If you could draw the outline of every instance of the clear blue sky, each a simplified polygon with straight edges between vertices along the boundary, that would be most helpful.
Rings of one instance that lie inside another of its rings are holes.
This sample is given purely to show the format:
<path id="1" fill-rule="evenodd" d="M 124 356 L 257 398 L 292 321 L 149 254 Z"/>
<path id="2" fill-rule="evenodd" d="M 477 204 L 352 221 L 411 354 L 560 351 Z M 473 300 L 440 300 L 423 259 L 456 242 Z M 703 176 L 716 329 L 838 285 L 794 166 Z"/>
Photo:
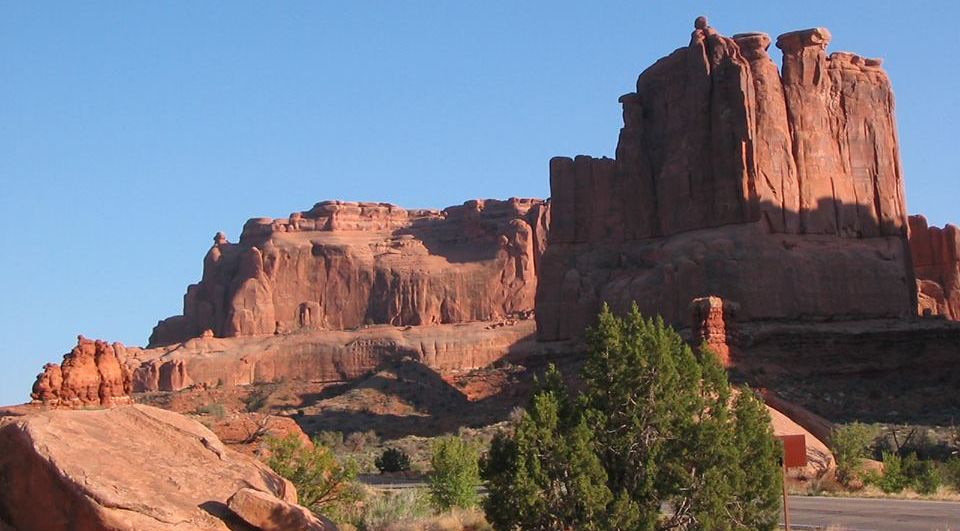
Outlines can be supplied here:
<path id="1" fill-rule="evenodd" d="M 218 229 L 236 238 L 245 219 L 257 216 L 281 217 L 327 198 L 388 201 L 409 207 L 442 207 L 478 197 L 548 196 L 548 159 L 555 155 L 612 155 L 621 121 L 618 96 L 631 90 L 641 69 L 688 41 L 694 17 L 704 13 L 723 34 L 757 30 L 776 34 L 820 24 L 834 33 L 832 49 L 883 57 L 894 84 L 910 211 L 926 213 L 935 223 L 959 222 L 956 133 L 960 113 L 956 22 L 960 10 L 954 2 L 539 2 L 54 2 L 41 3 L 0 0 L 0 210 L 4 224 L 0 268 L 0 404 L 25 401 L 34 377 L 45 361 L 59 361 L 79 334 L 143 345 L 157 319 L 179 313 L 185 286 L 199 278 L 202 258 Z"/>

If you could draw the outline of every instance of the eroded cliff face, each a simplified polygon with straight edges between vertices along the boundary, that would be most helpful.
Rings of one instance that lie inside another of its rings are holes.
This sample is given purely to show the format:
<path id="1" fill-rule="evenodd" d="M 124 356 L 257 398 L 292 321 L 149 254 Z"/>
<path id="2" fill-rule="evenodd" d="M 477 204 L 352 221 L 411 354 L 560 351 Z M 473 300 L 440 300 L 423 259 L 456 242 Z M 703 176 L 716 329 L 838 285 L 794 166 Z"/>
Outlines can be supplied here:
<path id="1" fill-rule="evenodd" d="M 269 335 L 303 329 L 345 330 L 365 324 L 421 325 L 489 320 L 533 312 L 539 261 L 545 247 L 550 216 L 547 203 L 532 199 L 476 200 L 440 211 L 408 210 L 382 203 L 322 202 L 309 211 L 294 213 L 287 219 L 258 218 L 247 222 L 238 244 L 229 243 L 220 232 L 204 261 L 203 280 L 189 287 L 184 299 L 184 314 L 159 322 L 150 339 L 150 346 L 167 345 L 209 333 L 217 337 Z"/>
<path id="2" fill-rule="evenodd" d="M 907 223 L 891 87 L 879 61 L 847 53 L 825 54 L 830 34 L 823 27 L 780 35 L 776 44 L 783 52 L 783 69 L 780 73 L 768 54 L 769 36 L 755 33 L 724 37 L 705 24 L 694 31 L 689 45 L 656 62 L 639 76 L 636 91 L 621 97 L 624 119 L 615 159 L 580 157 L 551 160 L 552 225 L 537 294 L 537 315 L 540 338 L 548 340 L 576 337 L 591 323 L 602 301 L 624 311 L 635 300 L 646 314 L 660 313 L 670 323 L 689 325 L 688 305 L 693 298 L 716 295 L 740 305 L 740 317 L 748 320 L 901 317 L 914 313 L 916 296 L 906 239 Z"/>
<path id="3" fill-rule="evenodd" d="M 960 230 L 957 226 L 949 224 L 942 228 L 928 226 L 927 220 L 922 216 L 910 216 L 910 245 L 916 277 L 919 298 L 918 309 L 921 314 L 940 315 L 953 320 L 960 320 Z"/>

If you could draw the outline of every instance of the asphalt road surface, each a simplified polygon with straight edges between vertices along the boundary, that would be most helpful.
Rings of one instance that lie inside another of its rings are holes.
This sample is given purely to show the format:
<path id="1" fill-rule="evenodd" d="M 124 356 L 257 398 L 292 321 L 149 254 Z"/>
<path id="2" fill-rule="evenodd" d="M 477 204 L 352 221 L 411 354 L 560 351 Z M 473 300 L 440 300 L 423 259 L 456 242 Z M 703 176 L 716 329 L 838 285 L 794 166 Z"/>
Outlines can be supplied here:
<path id="1" fill-rule="evenodd" d="M 960 531 L 960 502 L 946 502 L 884 499 L 790 496 L 788 500 L 791 528 L 802 531 L 824 529 L 848 531 L 926 531 L 930 530 L 949 531 Z"/>
<path id="2" fill-rule="evenodd" d="M 885 499 L 800 496 L 789 496 L 788 503 L 792 530 L 800 531 L 823 530 L 836 531 L 960 531 L 960 502 L 949 502 Z M 423 480 L 413 479 L 384 478 L 375 474 L 360 477 L 362 482 L 375 487 L 390 490 L 398 490 L 410 488 L 423 488 L 427 486 Z"/>

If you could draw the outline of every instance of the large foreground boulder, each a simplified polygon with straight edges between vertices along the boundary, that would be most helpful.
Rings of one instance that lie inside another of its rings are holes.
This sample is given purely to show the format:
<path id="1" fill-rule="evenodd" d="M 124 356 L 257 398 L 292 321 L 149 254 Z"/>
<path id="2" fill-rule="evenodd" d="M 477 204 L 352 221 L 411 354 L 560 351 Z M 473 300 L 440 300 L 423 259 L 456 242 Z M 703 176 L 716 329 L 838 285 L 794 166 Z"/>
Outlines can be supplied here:
<path id="1" fill-rule="evenodd" d="M 307 521 L 311 515 L 296 504 L 297 496 L 291 484 L 257 461 L 226 448 L 212 432 L 200 424 L 175 413 L 140 405 L 133 405 L 104 410 L 49 410 L 0 420 L 0 519 L 19 531 L 94 530 L 208 530 L 255 529 L 228 507 L 228 500 L 242 489 L 251 489 L 285 513 L 298 513 Z M 335 528 L 330 524 L 314 525 L 310 529 Z"/>

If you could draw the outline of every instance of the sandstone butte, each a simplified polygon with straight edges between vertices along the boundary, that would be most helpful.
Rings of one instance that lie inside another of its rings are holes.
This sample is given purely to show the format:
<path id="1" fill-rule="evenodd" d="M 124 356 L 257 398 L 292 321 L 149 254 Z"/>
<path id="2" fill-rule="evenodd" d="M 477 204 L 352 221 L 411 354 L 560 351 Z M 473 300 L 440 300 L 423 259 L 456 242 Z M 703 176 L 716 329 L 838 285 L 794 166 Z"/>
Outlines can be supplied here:
<path id="1" fill-rule="evenodd" d="M 781 73 L 768 53 L 770 39 L 760 32 L 724 37 L 708 26 L 694 31 L 689 44 L 655 63 L 639 76 L 635 92 L 622 96 L 624 122 L 614 158 L 554 158 L 550 163 L 552 227 L 542 264 L 536 307 L 540 338 L 552 340 L 578 336 L 604 301 L 620 311 L 636 300 L 642 311 L 681 325 L 687 320 L 690 300 L 710 294 L 739 304 L 739 317 L 746 320 L 813 320 L 911 316 L 916 313 L 917 299 L 907 240 L 908 229 L 891 86 L 878 61 L 847 53 L 825 53 L 831 34 L 822 28 L 786 33 L 775 41 L 783 53 Z"/>
<path id="2" fill-rule="evenodd" d="M 784 54 L 780 72 L 768 53 L 770 38 L 760 32 L 726 37 L 700 23 L 687 46 L 656 62 L 639 76 L 635 91 L 622 97 L 624 123 L 614 159 L 581 156 L 550 161 L 551 199 L 476 200 L 440 211 L 403 209 L 389 204 L 327 201 L 283 219 L 252 218 L 235 244 L 219 232 L 204 260 L 202 280 L 186 289 L 183 314 L 158 322 L 145 349 L 82 339 L 60 365 L 48 364 L 34 386 L 34 401 L 70 407 L 126 403 L 131 393 L 180 390 L 192 386 L 241 385 L 291 379 L 336 383 L 357 378 L 392 360 L 414 360 L 440 372 L 481 368 L 501 358 L 571 352 L 604 301 L 620 311 L 636 301 L 645 314 L 660 314 L 698 343 L 705 340 L 730 364 L 772 363 L 784 371 L 824 378 L 873 370 L 902 375 L 956 366 L 960 328 L 944 320 L 960 318 L 957 227 L 930 228 L 922 218 L 907 219 L 891 84 L 878 60 L 843 52 L 827 54 L 830 32 L 822 28 L 786 33 L 775 41 Z M 942 318 L 921 320 L 917 311 Z"/>

